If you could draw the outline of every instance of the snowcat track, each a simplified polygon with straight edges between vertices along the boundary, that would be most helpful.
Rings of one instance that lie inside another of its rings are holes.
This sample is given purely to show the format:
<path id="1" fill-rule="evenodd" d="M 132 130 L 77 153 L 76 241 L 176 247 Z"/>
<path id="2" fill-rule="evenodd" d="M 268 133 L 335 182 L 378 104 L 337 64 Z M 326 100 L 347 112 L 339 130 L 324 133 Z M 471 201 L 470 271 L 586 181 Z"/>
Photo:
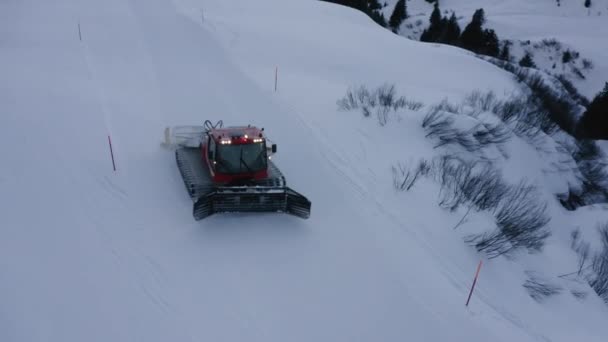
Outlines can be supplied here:
<path id="1" fill-rule="evenodd" d="M 311 203 L 307 198 L 286 186 L 285 180 L 281 171 L 269 160 L 269 178 L 258 181 L 250 181 L 245 184 L 230 186 L 215 186 L 212 181 L 208 169 L 201 159 L 200 151 L 195 148 L 181 148 L 176 150 L 176 161 L 188 193 L 194 202 L 193 215 L 196 220 L 201 220 L 215 213 L 246 212 L 281 212 L 305 219 L 309 218 L 310 214 Z"/>

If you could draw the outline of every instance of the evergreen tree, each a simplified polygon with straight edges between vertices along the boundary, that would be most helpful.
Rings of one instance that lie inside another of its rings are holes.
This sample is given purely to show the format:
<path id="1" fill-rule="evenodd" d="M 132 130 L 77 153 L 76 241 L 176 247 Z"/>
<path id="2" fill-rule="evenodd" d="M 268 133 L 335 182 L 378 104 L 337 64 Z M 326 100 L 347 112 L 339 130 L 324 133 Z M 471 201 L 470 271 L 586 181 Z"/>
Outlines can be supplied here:
<path id="1" fill-rule="evenodd" d="M 369 16 L 377 23 L 381 26 L 386 27 L 387 27 L 388 24 L 382 12 L 377 11 L 373 11 L 369 13 Z"/>
<path id="2" fill-rule="evenodd" d="M 435 27 L 439 26 L 442 18 L 442 17 L 437 1 L 434 5 L 434 9 L 431 14 L 430 19 L 430 27 L 436 26 Z"/>
<path id="3" fill-rule="evenodd" d="M 535 68 L 536 66 L 533 60 L 532 55 L 528 52 L 526 52 L 526 53 L 519 62 L 519 65 L 523 67 L 528 67 Z"/>
<path id="4" fill-rule="evenodd" d="M 483 9 L 479 9 L 475 11 L 475 12 L 470 23 L 466 26 L 461 36 L 461 43 L 463 47 L 469 50 L 477 52 L 482 46 L 483 48 L 484 34 L 482 27 L 485 21 L 485 15 Z"/>
<path id="5" fill-rule="evenodd" d="M 579 134 L 585 138 L 600 139 L 608 139 L 608 82 L 606 82 L 604 89 L 599 93 L 595 97 L 588 107 L 586 112 L 584 113 L 579 126 L 581 132 Z"/>
<path id="6" fill-rule="evenodd" d="M 503 47 L 500 53 L 500 54 L 499 58 L 506 61 L 510 61 L 511 60 L 510 49 L 510 45 L 511 45 L 510 41 L 505 41 L 503 45 Z"/>
<path id="7" fill-rule="evenodd" d="M 480 53 L 490 56 L 497 57 L 499 53 L 499 41 L 497 35 L 493 29 L 487 29 L 483 31 L 482 47 L 479 52 Z"/>
<path id="8" fill-rule="evenodd" d="M 485 25 L 485 13 L 483 9 L 484 8 L 477 9 L 474 13 L 472 20 L 472 22 L 476 23 L 479 27 L 483 26 L 484 23 Z"/>
<path id="9" fill-rule="evenodd" d="M 585 0 L 584 5 L 586 8 L 590 8 L 591 6 L 591 0 Z"/>
<path id="10" fill-rule="evenodd" d="M 444 32 L 442 42 L 448 44 L 455 45 L 458 41 L 460 37 L 461 30 L 454 12 L 452 14 L 445 24 Z"/>
<path id="11" fill-rule="evenodd" d="M 392 14 L 389 20 L 389 25 L 393 30 L 395 32 L 398 30 L 403 21 L 407 18 L 407 14 L 406 1 L 404 0 L 399 0 L 396 4 Z"/>
<path id="12" fill-rule="evenodd" d="M 573 57 L 571 52 L 569 51 L 571 50 L 567 50 L 563 53 L 562 58 L 562 63 L 566 64 L 572 61 Z"/>
<path id="13" fill-rule="evenodd" d="M 438 42 L 443 32 L 447 22 L 442 16 L 437 3 L 435 3 L 433 11 L 429 19 L 430 23 L 429 27 L 423 31 L 420 40 L 427 42 Z"/>

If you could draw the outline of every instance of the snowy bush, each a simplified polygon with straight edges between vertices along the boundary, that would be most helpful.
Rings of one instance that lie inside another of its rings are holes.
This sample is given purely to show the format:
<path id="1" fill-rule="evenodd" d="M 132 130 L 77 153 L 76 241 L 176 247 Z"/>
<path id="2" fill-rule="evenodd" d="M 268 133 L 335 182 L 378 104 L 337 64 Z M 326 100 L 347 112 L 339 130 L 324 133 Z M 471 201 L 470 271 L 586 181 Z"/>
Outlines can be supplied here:
<path id="1" fill-rule="evenodd" d="M 455 127 L 453 114 L 445 111 L 445 108 L 460 110 L 460 107 L 456 107 L 444 101 L 438 105 L 431 108 L 423 119 L 422 126 L 426 132 L 426 137 L 438 140 L 434 148 L 438 148 L 444 146 L 455 145 L 469 152 L 477 152 L 489 146 L 503 144 L 510 138 L 510 132 L 503 124 L 491 124 L 480 121 L 468 129 L 462 129 Z"/>
<path id="2" fill-rule="evenodd" d="M 494 92 L 490 91 L 483 93 L 479 91 L 474 91 L 465 97 L 464 104 L 470 107 L 475 108 L 481 112 L 485 112 L 493 110 L 495 106 L 498 101 L 496 96 Z"/>
<path id="3" fill-rule="evenodd" d="M 561 74 L 556 77 L 559 82 L 560 82 L 562 86 L 574 100 L 576 100 L 578 104 L 579 104 L 586 107 L 589 106 L 590 101 L 584 96 L 578 92 L 577 88 L 575 87 L 573 83 L 569 80 L 562 74 Z M 584 62 L 586 60 L 583 60 L 583 64 Z"/>
<path id="4" fill-rule="evenodd" d="M 586 70 L 592 70 L 594 66 L 593 62 L 590 60 L 586 58 L 583 58 L 582 61 L 583 69 Z"/>
<path id="5" fill-rule="evenodd" d="M 496 228 L 489 232 L 468 236 L 465 241 L 475 246 L 477 250 L 486 254 L 490 259 L 522 249 L 532 252 L 541 251 L 545 241 L 550 235 L 547 225 L 550 220 L 546 212 L 546 203 L 537 200 L 539 194 L 535 187 L 524 182 L 514 185 L 510 185 L 505 182 L 501 174 L 491 163 L 474 160 L 468 160 L 450 155 L 444 155 L 434 159 L 430 168 L 427 163 L 420 164 L 416 170 L 410 171 L 406 168 L 393 168 L 394 182 L 395 188 L 402 190 L 410 188 L 420 175 L 430 175 L 440 185 L 439 205 L 443 208 L 454 211 L 463 206 L 468 208 L 467 214 L 471 210 L 490 212 L 495 218 Z"/>
<path id="6" fill-rule="evenodd" d="M 589 260 L 590 260 L 591 248 L 589 243 L 581 240 L 580 229 L 575 229 L 571 234 L 571 247 L 576 253 L 578 257 L 577 269 L 575 273 L 580 276 L 583 275 L 583 271 L 586 267 Z"/>
<path id="7" fill-rule="evenodd" d="M 338 109 L 344 111 L 360 110 L 365 117 L 375 114 L 379 124 L 383 126 L 387 124 L 390 112 L 395 112 L 402 108 L 407 108 L 413 110 L 417 110 L 424 105 L 420 102 L 408 100 L 403 96 L 397 96 L 395 85 L 384 84 L 375 90 L 371 91 L 364 86 L 354 87 L 350 87 L 347 91 L 345 96 L 337 101 Z"/>
<path id="8" fill-rule="evenodd" d="M 478 210 L 490 210 L 496 207 L 500 201 L 501 197 L 507 186 L 503 183 L 500 173 L 489 164 L 475 161 L 468 161 L 453 156 L 445 155 L 435 160 L 434 174 L 441 187 L 439 205 L 444 208 L 454 211 L 461 205 L 467 205 Z"/>
<path id="9" fill-rule="evenodd" d="M 574 135 L 578 113 L 577 105 L 577 101 L 570 96 L 567 91 L 554 88 L 546 83 L 542 76 L 537 72 L 527 70 L 511 63 L 496 59 L 485 59 L 492 63 L 514 74 L 517 80 L 527 85 L 531 92 L 528 102 L 534 105 L 535 112 L 543 117 L 536 120 L 540 127 L 546 134 L 550 135 L 561 129 L 571 135 Z"/>
<path id="10" fill-rule="evenodd" d="M 544 277 L 534 272 L 527 271 L 528 279 L 524 282 L 523 286 L 527 291 L 532 298 L 538 302 L 541 302 L 548 297 L 554 295 L 558 294 L 563 290 L 560 286 L 552 284 Z"/>
<path id="11" fill-rule="evenodd" d="M 597 230 L 599 234 L 599 238 L 601 247 L 595 251 L 591 251 L 590 243 L 582 240 L 581 236 L 580 229 L 574 230 L 571 235 L 571 248 L 578 254 L 578 261 L 577 270 L 559 277 L 572 276 L 580 277 L 588 282 L 590 286 L 597 294 L 601 298 L 608 304 L 608 223 L 598 224 Z"/>
<path id="12" fill-rule="evenodd" d="M 551 235 L 547 228 L 550 219 L 546 213 L 546 203 L 537 201 L 538 192 L 535 186 L 529 185 L 522 181 L 517 185 L 509 187 L 500 200 L 493 212 L 495 216 L 497 226 L 493 231 L 468 237 L 467 242 L 474 244 L 477 250 L 486 254 L 491 258 L 510 253 L 519 249 L 525 249 L 531 252 L 541 251 L 546 239 Z"/>
<path id="13" fill-rule="evenodd" d="M 428 175 L 430 168 L 430 164 L 425 160 L 421 160 L 418 164 L 413 170 L 410 168 L 401 164 L 392 167 L 393 179 L 393 183 L 396 190 L 403 191 L 409 191 L 411 188 L 420 177 Z"/>
<path id="14" fill-rule="evenodd" d="M 588 140 L 582 140 L 576 142 L 571 153 L 578 170 L 580 185 L 575 188 L 569 188 L 568 192 L 564 194 L 558 194 L 557 196 L 563 206 L 569 210 L 574 210 L 579 207 L 596 203 L 603 203 L 608 202 L 608 174 L 606 171 L 608 164 L 605 154 L 601 151 L 594 141 Z"/>
<path id="15" fill-rule="evenodd" d="M 593 258 L 592 267 L 594 274 L 595 274 L 590 281 L 590 285 L 594 290 L 604 301 L 608 303 L 608 223 L 602 225 L 598 228 L 601 238 L 602 246 L 602 250 Z"/>

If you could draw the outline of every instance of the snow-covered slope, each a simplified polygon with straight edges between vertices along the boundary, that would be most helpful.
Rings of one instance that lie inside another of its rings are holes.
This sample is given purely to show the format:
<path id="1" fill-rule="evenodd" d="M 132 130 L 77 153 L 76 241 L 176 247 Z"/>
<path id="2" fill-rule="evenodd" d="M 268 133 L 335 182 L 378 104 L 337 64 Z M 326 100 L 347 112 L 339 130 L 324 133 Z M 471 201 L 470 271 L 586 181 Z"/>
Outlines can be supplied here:
<path id="1" fill-rule="evenodd" d="M 514 42 L 511 52 L 513 59 L 517 62 L 527 51 L 533 54 L 535 63 L 541 68 L 556 75 L 562 74 L 576 85 L 580 93 L 591 99 L 601 90 L 608 79 L 608 48 L 608 40 L 605 34 L 608 30 L 608 0 L 591 0 L 591 8 L 585 8 L 583 0 L 550 0 L 534 1 L 512 0 L 481 1 L 477 0 L 440 0 L 440 8 L 444 16 L 448 16 L 455 12 L 462 31 L 466 27 L 476 9 L 483 8 L 487 19 L 484 27 L 494 29 L 501 40 L 509 40 Z M 401 34 L 417 39 L 424 28 L 428 26 L 433 6 L 425 0 L 409 0 L 407 4 L 410 17 L 402 25 Z M 567 49 L 579 53 L 580 57 L 565 65 L 561 63 L 562 55 Z M 388 0 L 383 11 L 388 19 L 397 0 Z M 542 40 L 549 41 L 557 40 L 560 44 L 560 49 L 544 44 Z M 584 66 L 583 58 L 592 62 L 590 68 Z M 577 75 L 579 71 L 584 79 Z"/>
<path id="2" fill-rule="evenodd" d="M 457 218 L 436 209 L 423 191 L 420 202 L 391 192 L 390 163 L 430 148 L 418 127 L 391 125 L 382 130 L 352 113 L 336 113 L 335 102 L 352 83 L 395 82 L 406 95 L 428 103 L 447 97 L 457 100 L 474 89 L 492 90 L 501 95 L 518 89 L 508 74 L 457 49 L 410 42 L 380 28 L 358 12 L 315 1 L 196 1 L 192 0 L 10 1 L 0 3 L 0 75 L 1 128 L 0 218 L 0 341 L 148 341 L 187 340 L 240 341 L 467 340 L 472 341 L 605 340 L 607 309 L 593 293 L 582 303 L 565 293 L 542 305 L 533 301 L 522 288 L 524 265 L 502 259 L 486 262 L 471 307 L 463 307 L 473 272 L 481 256 L 463 243 L 460 235 L 449 230 Z M 223 120 L 227 124 L 251 123 L 263 126 L 280 148 L 276 160 L 291 186 L 312 200 L 312 217 L 305 221 L 282 215 L 259 214 L 218 215 L 197 223 L 191 218 L 191 205 L 170 152 L 159 146 L 164 126 L 201 123 L 204 119 Z M 117 170 L 113 172 L 107 137 L 112 140 Z M 543 257 L 530 261 L 546 267 L 553 259 Z M 273 93 L 274 71 L 278 65 L 278 93 Z M 403 150 L 393 149 L 401 136 Z M 573 255 L 562 258 L 574 265 Z"/>

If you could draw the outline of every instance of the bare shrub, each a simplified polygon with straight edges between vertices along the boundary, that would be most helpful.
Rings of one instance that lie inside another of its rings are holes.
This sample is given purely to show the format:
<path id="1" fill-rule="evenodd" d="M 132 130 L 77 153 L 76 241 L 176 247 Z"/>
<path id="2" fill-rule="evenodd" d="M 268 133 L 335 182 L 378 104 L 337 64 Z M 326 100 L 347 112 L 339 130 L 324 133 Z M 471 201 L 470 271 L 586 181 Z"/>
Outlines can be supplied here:
<path id="1" fill-rule="evenodd" d="M 495 208 L 500 203 L 501 197 L 504 192 L 508 187 L 503 183 L 501 175 L 497 170 L 491 167 L 491 164 L 474 161 L 469 161 L 448 155 L 444 155 L 436 160 L 435 175 L 441 186 L 440 200 L 439 205 L 444 208 L 454 211 L 460 206 L 466 203 L 479 210 L 490 210 Z"/>
<path id="2" fill-rule="evenodd" d="M 538 120 L 533 120 L 542 125 L 539 126 L 546 134 L 551 135 L 557 130 L 556 126 L 573 136 L 575 130 L 577 113 L 576 100 L 569 96 L 568 92 L 559 92 L 552 89 L 537 72 L 532 72 L 508 62 L 495 59 L 485 59 L 488 61 L 514 74 L 517 80 L 527 85 L 531 91 L 530 102 L 536 105 L 534 113 L 541 114 L 542 118 Z"/>
<path id="3" fill-rule="evenodd" d="M 574 99 L 581 105 L 587 107 L 590 103 L 588 99 L 584 96 L 578 92 L 577 88 L 573 85 L 573 83 L 566 78 L 563 74 L 561 74 L 557 76 L 557 80 L 561 83 L 562 87 L 567 91 L 570 96 Z"/>
<path id="4" fill-rule="evenodd" d="M 588 296 L 588 292 L 584 291 L 576 290 L 571 290 L 571 294 L 577 299 L 579 300 L 583 300 Z"/>
<path id="5" fill-rule="evenodd" d="M 571 66 L 571 71 L 572 71 L 574 75 L 576 75 L 579 79 L 584 80 L 587 78 L 585 76 L 580 69 L 574 66 Z"/>
<path id="6" fill-rule="evenodd" d="M 581 198 L 583 204 L 589 204 L 608 201 L 608 178 L 606 158 L 595 142 L 591 140 L 582 140 L 577 142 L 577 150 L 573 153 L 573 157 L 581 174 L 582 191 L 578 194 Z"/>
<path id="7" fill-rule="evenodd" d="M 599 251 L 592 253 L 588 242 L 582 241 L 579 229 L 574 230 L 571 235 L 571 247 L 577 254 L 579 259 L 576 271 L 559 276 L 562 277 L 574 275 L 579 276 L 586 280 L 599 297 L 608 303 L 608 222 L 598 225 L 597 229 L 600 236 L 601 247 Z"/>
<path id="8" fill-rule="evenodd" d="M 488 123 L 479 123 L 469 129 L 465 130 L 458 129 L 454 125 L 454 119 L 451 115 L 441 111 L 442 105 L 438 105 L 431 108 L 422 121 L 422 126 L 427 133 L 425 137 L 439 140 L 433 148 L 438 148 L 443 146 L 454 145 L 458 146 L 469 152 L 476 152 L 491 145 L 501 144 L 506 142 L 510 137 L 510 132 L 504 125 L 500 124 L 493 125 Z"/>
<path id="9" fill-rule="evenodd" d="M 432 106 L 423 119 L 422 123 L 422 127 L 427 131 L 426 137 L 440 135 L 444 132 L 451 130 L 454 120 L 453 118 L 449 116 L 442 112 L 438 106 Z"/>
<path id="10" fill-rule="evenodd" d="M 559 285 L 552 284 L 546 279 L 538 274 L 533 272 L 527 271 L 528 279 L 524 282 L 523 286 L 531 297 L 538 302 L 542 302 L 544 300 L 548 297 L 558 294 L 563 290 Z"/>
<path id="11" fill-rule="evenodd" d="M 604 301 L 608 303 L 608 222 L 599 226 L 598 229 L 601 237 L 602 249 L 593 259 L 592 266 L 595 276 L 590 280 L 590 285 L 594 290 Z"/>
<path id="12" fill-rule="evenodd" d="M 393 179 L 393 184 L 395 188 L 400 191 L 409 191 L 418 179 L 422 176 L 426 176 L 430 171 L 430 164 L 425 160 L 421 160 L 415 168 L 416 169 L 412 170 L 408 167 L 404 166 L 401 164 L 392 167 Z"/>
<path id="13" fill-rule="evenodd" d="M 349 111 L 358 109 L 364 105 L 369 104 L 371 98 L 371 94 L 367 88 L 363 86 L 360 86 L 355 88 L 349 87 L 345 96 L 341 99 L 337 101 L 338 109 L 345 111 Z"/>
<path id="14" fill-rule="evenodd" d="M 546 46 L 547 47 L 552 47 L 556 50 L 558 51 L 562 49 L 562 44 L 554 38 L 550 38 L 552 39 L 544 39 L 541 41 L 542 45 Z"/>
<path id="15" fill-rule="evenodd" d="M 594 65 L 592 61 L 586 58 L 583 58 L 582 61 L 583 69 L 588 71 L 593 69 L 594 67 Z"/>
<path id="16" fill-rule="evenodd" d="M 506 143 L 510 138 L 511 134 L 505 125 L 499 123 L 494 125 L 487 123 L 482 123 L 474 130 L 472 134 L 473 136 L 481 146 L 498 145 Z"/>
<path id="17" fill-rule="evenodd" d="M 399 110 L 401 108 L 415 106 L 420 102 L 408 101 L 404 96 L 397 96 L 395 86 L 390 84 L 383 84 L 375 90 L 371 91 L 364 86 L 353 87 L 349 87 L 345 96 L 337 101 L 338 110 L 349 111 L 360 109 L 364 117 L 370 117 L 374 112 L 380 125 L 383 126 L 387 124 L 390 112 Z M 419 106 L 423 106 L 421 102 Z"/>
<path id="18" fill-rule="evenodd" d="M 591 250 L 589 242 L 585 242 L 580 239 L 580 229 L 575 229 L 571 234 L 571 247 L 576 253 L 578 257 L 578 267 L 576 273 L 578 276 L 582 275 L 584 269 L 587 263 L 590 259 L 590 254 Z"/>
<path id="19" fill-rule="evenodd" d="M 447 99 L 443 99 L 440 103 L 435 106 L 436 110 L 443 111 L 456 114 L 460 113 L 460 107 L 454 104 L 449 102 Z"/>
<path id="20" fill-rule="evenodd" d="M 495 94 L 491 91 L 484 93 L 478 91 L 474 91 L 465 97 L 464 104 L 477 109 L 482 112 L 486 112 L 492 110 L 495 106 L 498 100 Z"/>
<path id="21" fill-rule="evenodd" d="M 423 107 L 424 105 L 424 103 L 419 101 L 407 100 L 404 104 L 406 108 L 413 111 L 417 111 Z"/>
<path id="22" fill-rule="evenodd" d="M 501 198 L 500 202 L 494 210 L 497 228 L 490 232 L 471 236 L 467 238 L 467 242 L 474 244 L 477 250 L 486 253 L 491 259 L 518 249 L 526 249 L 530 252 L 537 252 L 541 250 L 546 239 L 551 235 L 546 226 L 550 220 L 546 213 L 547 204 L 537 201 L 538 196 L 536 187 L 522 181 L 518 185 L 510 186 Z"/>

